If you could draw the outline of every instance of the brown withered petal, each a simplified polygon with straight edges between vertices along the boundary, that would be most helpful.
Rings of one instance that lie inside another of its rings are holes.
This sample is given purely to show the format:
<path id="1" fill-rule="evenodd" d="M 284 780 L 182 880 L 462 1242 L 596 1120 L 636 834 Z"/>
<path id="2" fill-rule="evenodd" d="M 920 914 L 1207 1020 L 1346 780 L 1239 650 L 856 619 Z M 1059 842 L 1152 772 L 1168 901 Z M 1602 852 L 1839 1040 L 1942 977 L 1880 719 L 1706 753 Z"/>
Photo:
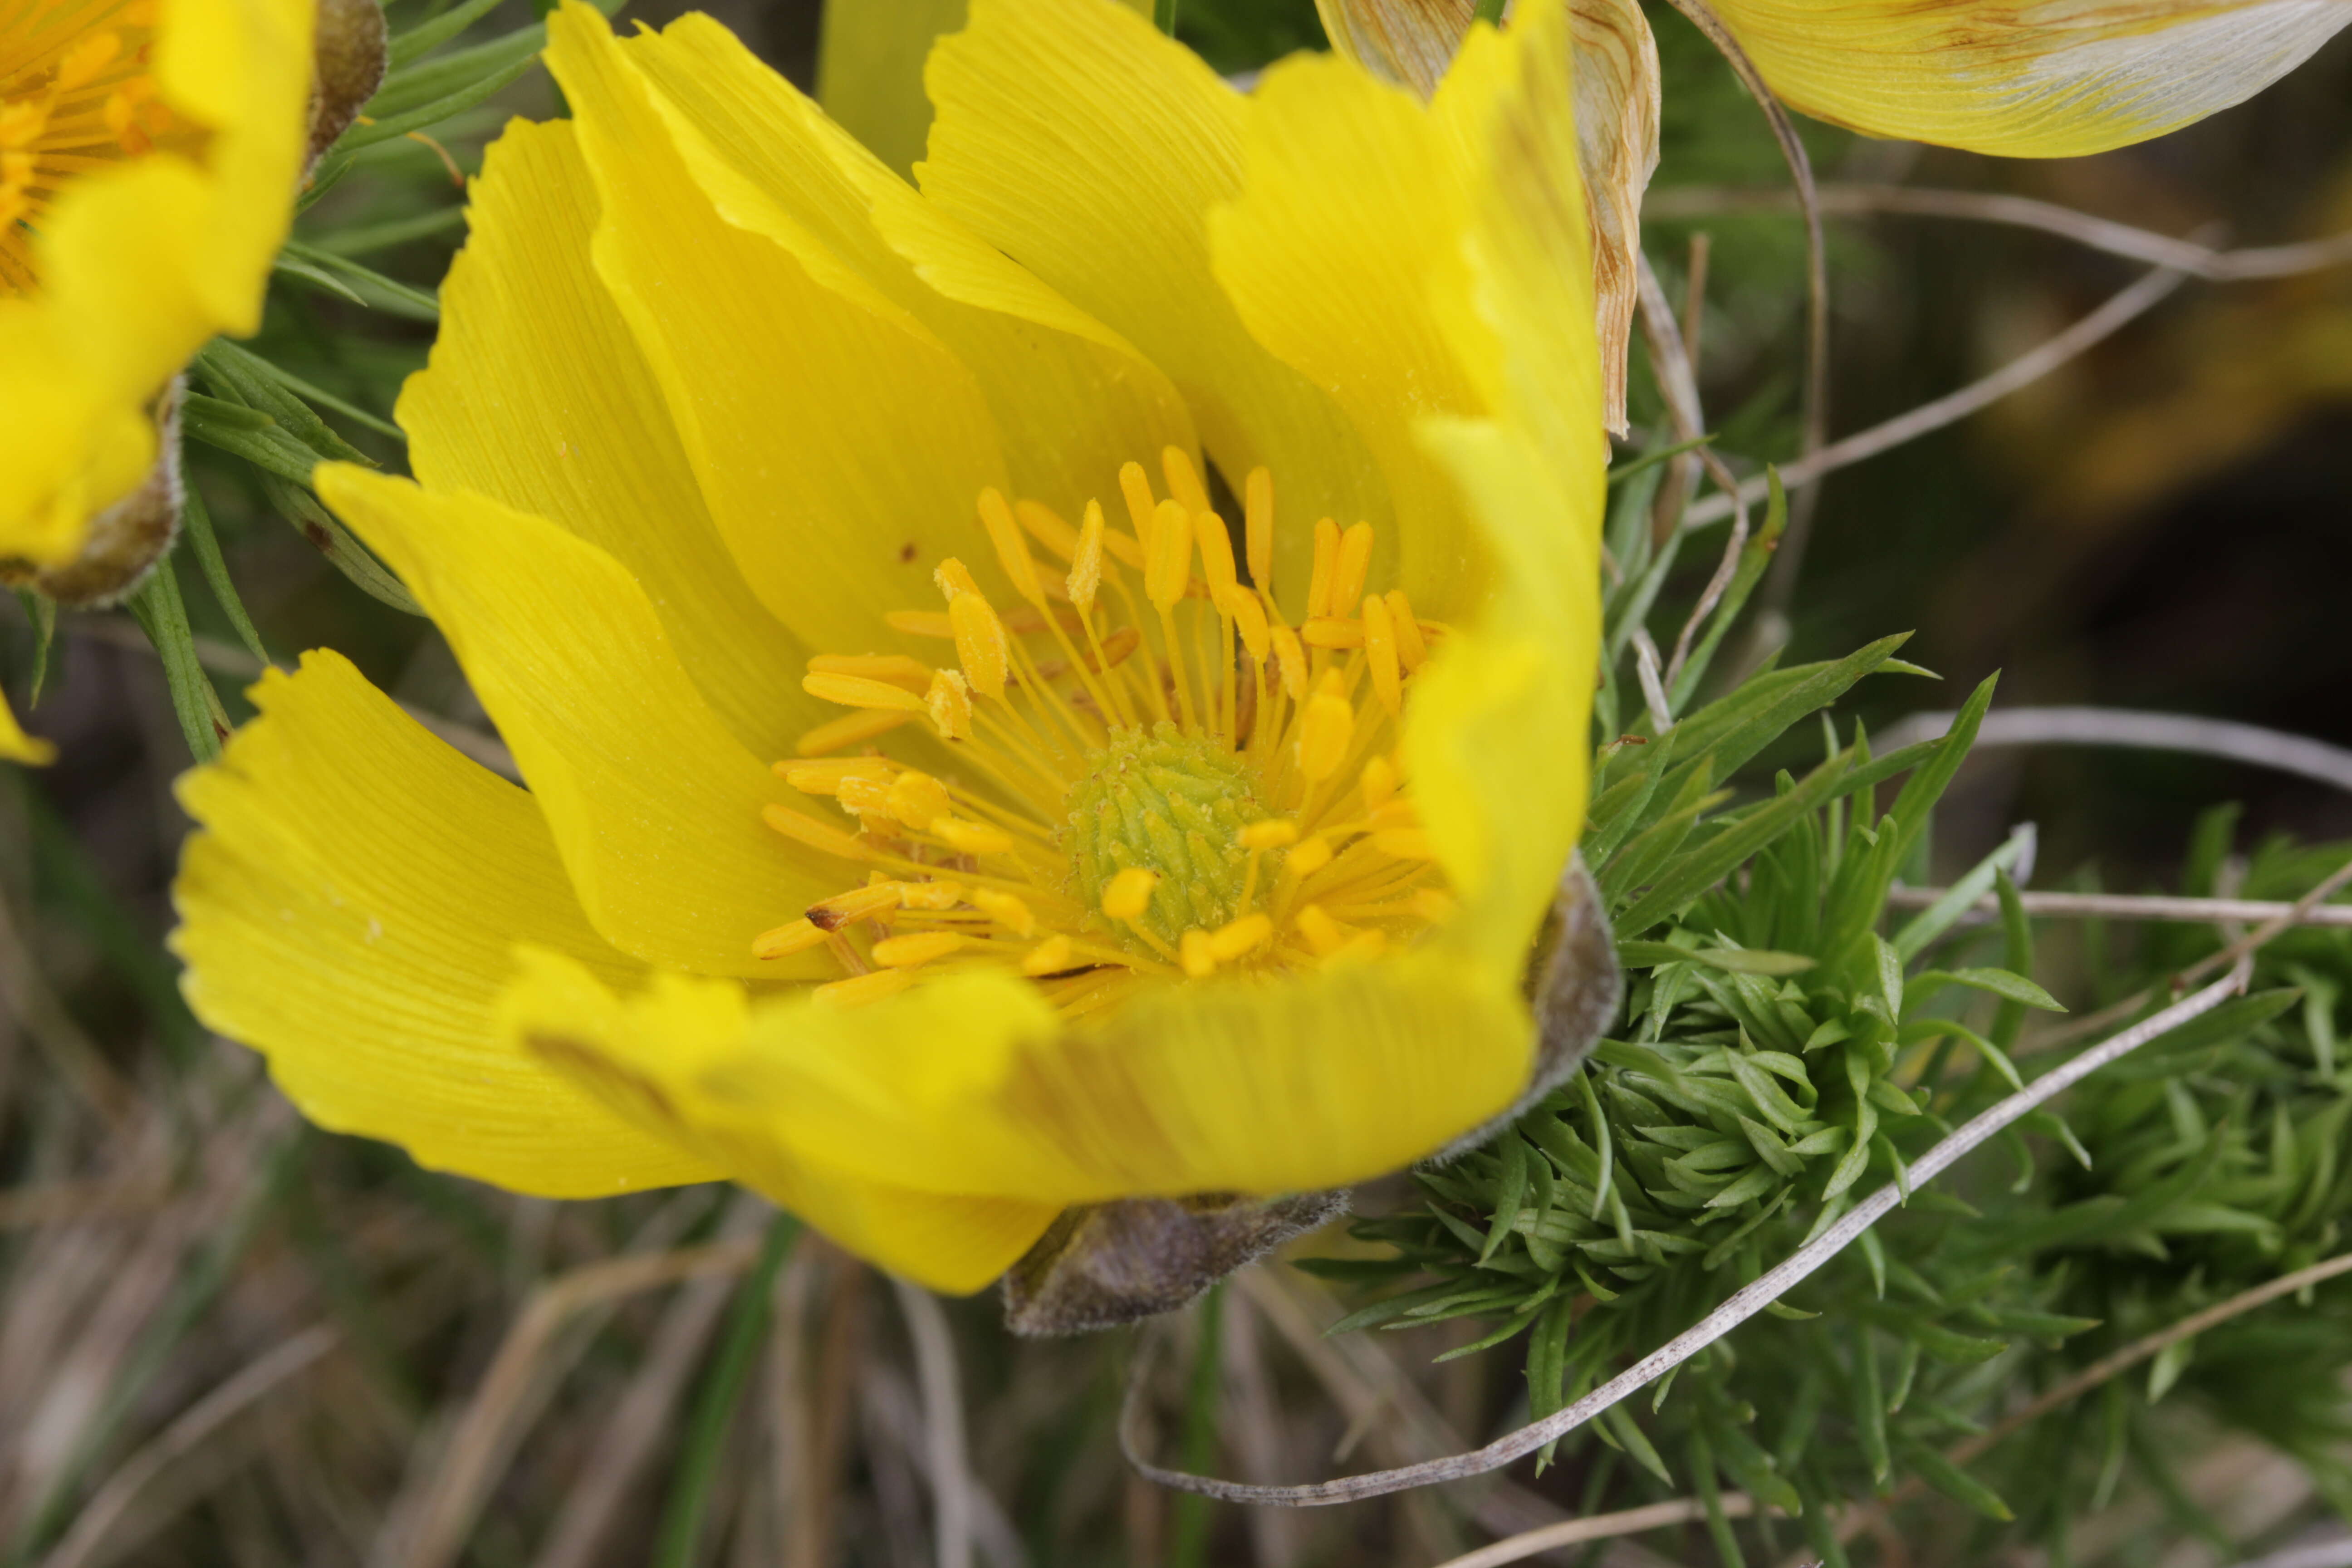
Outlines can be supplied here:
<path id="1" fill-rule="evenodd" d="M 1003 1279 L 1006 1323 L 1015 1333 L 1033 1337 L 1068 1335 L 1109 1327 L 1181 1308 L 1216 1282 L 1293 1237 L 1313 1230 L 1347 1212 L 1348 1194 L 1334 1190 L 1260 1200 L 1219 1194 L 1177 1199 L 1137 1198 L 1066 1209 Z"/>
<path id="2" fill-rule="evenodd" d="M 152 409 L 158 427 L 158 457 L 141 487 L 91 518 L 79 552 L 66 563 L 43 570 L 20 558 L 0 558 L 0 584 L 31 588 L 60 605 L 76 608 L 100 608 L 117 603 L 135 590 L 173 545 L 180 525 L 183 505 L 179 468 L 179 414 L 184 382 L 175 376 Z"/>
<path id="3" fill-rule="evenodd" d="M 315 71 L 310 104 L 307 168 L 313 165 L 349 127 L 383 82 L 389 63 L 386 24 L 379 0 L 320 0 L 314 40 Z"/>
<path id="4" fill-rule="evenodd" d="M 1581 174 L 1592 237 L 1597 323 L 1601 349 L 1605 426 L 1615 436 L 1627 433 L 1626 362 L 1637 290 L 1636 266 L 1642 198 L 1658 161 L 1661 75 L 1654 40 L 1638 0 L 1574 0 L 1570 8 L 1576 57 L 1575 85 Z M 1425 99 L 1433 94 L 1473 22 L 1475 0 L 1316 0 L 1333 48 L 1384 78 L 1408 86 Z"/>

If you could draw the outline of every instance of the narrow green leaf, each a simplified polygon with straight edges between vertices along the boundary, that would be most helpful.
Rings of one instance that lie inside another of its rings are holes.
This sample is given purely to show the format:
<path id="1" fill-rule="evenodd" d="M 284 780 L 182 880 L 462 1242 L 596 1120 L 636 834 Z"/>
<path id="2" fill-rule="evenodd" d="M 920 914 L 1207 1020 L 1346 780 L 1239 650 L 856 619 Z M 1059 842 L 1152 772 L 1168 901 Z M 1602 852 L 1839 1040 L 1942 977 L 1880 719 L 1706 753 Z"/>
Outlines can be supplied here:
<path id="1" fill-rule="evenodd" d="M 1843 773 L 1847 761 L 1843 755 L 1817 767 L 1792 790 L 1754 811 L 1738 825 L 1663 866 L 1651 886 L 1617 921 L 1615 930 L 1626 935 L 1637 934 L 1688 903 L 1779 836 L 1794 820 L 1815 808 Z"/>
<path id="2" fill-rule="evenodd" d="M 1927 1445 L 1907 1441 L 1902 1446 L 1906 1463 L 1927 1484 L 1952 1500 L 1991 1520 L 2006 1522 L 2016 1517 L 2000 1495 Z"/>
<path id="3" fill-rule="evenodd" d="M 225 711 L 198 658 L 170 556 L 158 563 L 140 587 L 124 601 L 146 634 L 163 663 L 173 709 L 193 756 L 199 763 L 215 761 L 230 728 Z"/>
<path id="4" fill-rule="evenodd" d="M 1969 968 L 1956 971 L 1932 970 L 1923 972 L 1910 981 L 1913 993 L 1923 995 L 1948 984 L 1958 984 L 1994 994 L 2039 1010 L 2063 1013 L 2068 1010 L 2033 982 L 2006 970 L 1995 968 Z"/>
<path id="5" fill-rule="evenodd" d="M 213 595 L 245 647 L 265 664 L 271 659 L 234 584 L 199 487 L 190 479 L 184 483 L 183 520 L 185 536 Z"/>

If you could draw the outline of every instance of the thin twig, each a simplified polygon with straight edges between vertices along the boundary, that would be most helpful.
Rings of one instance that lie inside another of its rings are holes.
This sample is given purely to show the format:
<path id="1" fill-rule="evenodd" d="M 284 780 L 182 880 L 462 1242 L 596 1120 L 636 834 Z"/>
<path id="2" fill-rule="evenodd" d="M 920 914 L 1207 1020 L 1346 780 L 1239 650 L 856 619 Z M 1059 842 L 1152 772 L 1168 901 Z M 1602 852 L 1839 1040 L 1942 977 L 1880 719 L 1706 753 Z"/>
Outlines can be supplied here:
<path id="1" fill-rule="evenodd" d="M 1436 1568 L 1499 1568 L 1557 1548 L 1581 1544 L 1706 1519 L 1707 1510 L 1702 1500 L 1689 1498 L 1562 1521 L 1508 1537 L 1438 1564 Z M 1721 1494 L 1718 1500 L 1724 1518 L 1750 1518 L 1756 1510 L 1749 1495 L 1734 1491 Z"/>
<path id="2" fill-rule="evenodd" d="M 2252 966 L 2242 961 L 2231 974 L 2075 1057 L 1974 1118 L 1915 1161 L 1905 1177 L 1876 1191 L 1777 1266 L 1738 1291 L 1694 1326 L 1567 1407 L 1473 1451 L 1393 1469 L 1290 1487 L 1245 1485 L 1154 1466 L 1141 1457 L 1137 1439 L 1147 1358 L 1139 1355 L 1120 1421 L 1121 1446 L 1138 1472 L 1163 1485 L 1234 1501 L 1287 1506 L 1316 1506 L 1352 1500 L 1488 1473 L 1553 1442 L 1685 1362 L 1766 1308 L 1825 1264 L 1897 1205 L 1919 1184 L 1928 1181 L 2005 1128 L 2099 1068 L 2201 1015 L 2243 989 Z"/>
<path id="3" fill-rule="evenodd" d="M 2352 792 L 2352 751 L 2300 735 L 2236 721 L 2188 715 L 2084 706 L 1998 708 L 1984 716 L 1972 749 L 2063 743 L 2147 748 L 2210 755 L 2293 773 Z M 1874 740 L 1888 752 L 1946 733 L 1955 714 L 1944 711 L 1910 714 Z"/>
<path id="4" fill-rule="evenodd" d="M 42 1561 L 42 1568 L 81 1568 L 147 1485 L 171 1463 L 191 1451 L 218 1428 L 334 1349 L 341 1339 L 338 1329 L 320 1324 L 296 1335 L 243 1368 L 190 1407 L 114 1472 L 82 1510 L 68 1532 Z"/>
<path id="5" fill-rule="evenodd" d="M 2011 195 L 1875 184 L 1822 184 L 1817 190 L 1822 212 L 1838 216 L 1885 213 L 1987 222 L 2041 230 L 2110 254 L 2175 268 L 2209 281 L 2238 281 L 2286 277 L 2352 262 L 2352 232 L 2277 246 L 2225 250 L 2098 217 L 2051 203 Z M 1653 191 L 1644 199 L 1644 216 L 1653 219 L 1691 218 L 1740 211 L 1789 209 L 1797 205 L 1790 194 L 1776 187 L 1740 188 L 1696 186 Z"/>
<path id="6" fill-rule="evenodd" d="M 2236 1568 L 2352 1568 L 2352 1533 L 2340 1533 L 2331 1538 L 2289 1548 L 2240 1563 Z"/>
<path id="7" fill-rule="evenodd" d="M 1805 148 L 1791 120 L 1738 41 L 1704 0 L 1670 1 L 1720 52 L 1765 115 L 1788 167 L 1807 230 L 1807 332 L 1800 458 L 1783 473 L 1791 494 L 1791 515 L 1763 595 L 1762 610 L 1773 616 L 1784 610 L 1793 591 L 1817 500 L 1819 479 L 1829 468 L 1803 468 L 1804 460 L 1814 458 L 1826 443 L 1828 425 L 1829 305 L 1825 238 L 1817 185 Z M 1685 517 L 1686 527 L 1700 520 Z"/>
<path id="8" fill-rule="evenodd" d="M 1780 471 L 1790 490 L 1837 469 L 1858 463 L 1966 417 L 2053 371 L 2097 344 L 2168 296 L 2189 275 L 2176 268 L 2158 268 L 2128 286 L 2088 315 L 2039 346 L 1969 385 L 1894 418 L 1801 457 Z M 1685 516 L 1685 526 L 1696 527 L 1727 516 L 1733 509 L 1728 496 L 1712 496 L 1695 504 Z M 1759 475 L 1743 483 L 1738 493 L 1752 503 L 1769 494 L 1769 480 Z M 1777 574 L 1792 554 L 1785 535 L 1774 567 Z M 1790 535 L 1797 528 L 1792 516 Z"/>
<path id="9" fill-rule="evenodd" d="M 2352 927 L 2352 905 L 2326 904 L 2305 909 L 2288 901 L 2028 890 L 2018 895 L 2023 911 L 2031 916 L 2199 923 L 2286 919 L 2298 925 Z M 1948 889 L 1896 887 L 1888 891 L 1889 907 L 1910 909 L 1928 908 L 1949 892 Z M 1990 895 L 1970 907 L 1972 913 L 1998 914 L 2000 904 Z"/>
<path id="10" fill-rule="evenodd" d="M 913 1344 L 921 1394 L 934 1506 L 935 1561 L 938 1568 L 971 1568 L 972 1558 L 972 1511 L 959 1375 L 950 1329 L 937 1300 L 920 1288 L 894 1277 L 892 1283 Z"/>

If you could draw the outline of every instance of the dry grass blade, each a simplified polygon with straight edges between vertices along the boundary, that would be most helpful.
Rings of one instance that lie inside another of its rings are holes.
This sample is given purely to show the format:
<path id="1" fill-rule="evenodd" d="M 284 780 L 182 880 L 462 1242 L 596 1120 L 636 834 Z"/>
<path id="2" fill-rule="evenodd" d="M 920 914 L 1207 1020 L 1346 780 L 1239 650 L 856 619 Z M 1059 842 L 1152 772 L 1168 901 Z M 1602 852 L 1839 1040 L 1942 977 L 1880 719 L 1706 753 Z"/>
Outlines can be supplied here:
<path id="1" fill-rule="evenodd" d="M 1149 1358 L 1139 1355 L 1118 1427 L 1123 1448 L 1136 1471 L 1165 1486 L 1238 1502 L 1302 1507 L 1328 1505 L 1483 1475 L 1534 1452 L 1636 1393 L 1727 1334 L 1822 1267 L 1896 1206 L 1912 1188 L 1934 1177 L 1996 1134 L 2091 1073 L 2214 1007 L 2245 987 L 2251 966 L 2241 954 L 2232 973 L 2079 1055 L 1972 1119 L 1912 1163 L 1906 1178 L 1881 1188 L 1755 1281 L 1734 1293 L 1707 1316 L 1595 1390 L 1550 1415 L 1519 1428 L 1475 1450 L 1396 1468 L 1291 1487 L 1247 1485 L 1159 1467 L 1140 1457 L 1138 1429 Z"/>
<path id="2" fill-rule="evenodd" d="M 2319 905 L 2307 908 L 2284 901 L 2163 896 L 2054 892 L 2021 892 L 2021 906 L 2028 916 L 2199 923 L 2287 920 L 2297 925 L 2352 927 L 2352 905 Z M 1889 890 L 1890 907 L 1916 909 L 1929 907 L 1950 891 L 1947 889 L 1897 887 Z M 1999 913 L 1998 899 L 1989 896 L 1971 907 L 1970 913 L 1991 915 Z"/>
<path id="3" fill-rule="evenodd" d="M 950 1329 L 936 1299 L 917 1286 L 894 1279 L 892 1282 L 915 1349 L 926 1430 L 926 1443 L 934 1501 L 935 1561 L 938 1568 L 971 1568 L 972 1558 L 972 1511 L 959 1375 Z"/>
<path id="4" fill-rule="evenodd" d="M 1892 449 L 1963 418 L 2055 370 L 2107 338 L 2169 296 L 2189 276 L 2174 268 L 2159 268 L 2126 288 L 2087 316 L 2023 355 L 1963 388 L 1797 459 L 1780 472 L 1790 489 Z M 1696 526 L 1728 516 L 1735 508 L 1730 496 L 1718 494 L 1696 502 L 1686 514 L 1685 526 Z M 1760 475 L 1740 485 L 1738 494 L 1751 504 L 1769 494 L 1769 482 Z M 1776 575 L 1790 557 L 1791 545 L 1784 542 L 1775 565 Z M 1792 516 L 1790 534 L 1797 529 Z"/>
<path id="5" fill-rule="evenodd" d="M 160 1174 L 129 1180 L 66 1182 L 0 1191 L 0 1229 L 27 1228 L 150 1212 L 170 1198 L 170 1182 Z"/>
<path id="6" fill-rule="evenodd" d="M 99 1116 L 118 1131 L 121 1129 L 136 1091 L 108 1062 L 102 1051 L 74 1019 L 42 974 L 35 955 L 18 929 L 16 914 L 5 893 L 0 893 L 0 1009 L 14 1016 L 50 1061 L 55 1070 Z"/>
<path id="7" fill-rule="evenodd" d="M 331 1326 L 320 1325 L 301 1332 L 244 1368 L 182 1414 L 172 1425 L 123 1464 L 91 1498 L 64 1538 L 42 1561 L 41 1568 L 80 1568 L 104 1542 L 106 1535 L 154 1477 L 230 1420 L 337 1347 L 341 1335 Z"/>
<path id="8" fill-rule="evenodd" d="M 515 1417 L 523 1407 L 553 1336 L 576 1314 L 591 1306 L 700 1276 L 740 1273 L 758 1254 L 757 1239 L 740 1238 L 651 1256 L 623 1257 L 583 1267 L 541 1288 L 515 1321 L 459 1423 L 412 1527 L 378 1544 L 377 1561 L 403 1568 L 446 1568 L 455 1562 L 510 1447 Z"/>
<path id="9" fill-rule="evenodd" d="M 1880 184 L 1824 184 L 1817 189 L 1822 212 L 1837 216 L 1889 213 L 1995 223 L 2042 231 L 2111 254 L 2177 269 L 2209 281 L 2239 281 L 2284 277 L 2352 263 L 2352 232 L 2272 247 L 2222 249 L 2097 217 L 2049 202 L 2009 195 Z M 1651 216 L 1668 219 L 1691 218 L 1746 211 L 1790 209 L 1797 205 L 1789 193 L 1778 189 L 1694 186 L 1654 192 L 1646 206 Z"/>
<path id="10" fill-rule="evenodd" d="M 1496 1568 L 1551 1551 L 1702 1520 L 1707 1515 L 1705 1502 L 1696 1498 L 1675 1500 L 1587 1518 L 1569 1520 L 1517 1534 L 1439 1563 L 1435 1568 Z M 1751 1517 L 1755 1511 L 1753 1500 L 1743 1492 L 1727 1492 L 1718 1499 L 1722 1515 L 1731 1520 Z"/>
<path id="11" fill-rule="evenodd" d="M 2105 745 L 2173 751 L 2213 756 L 2293 773 L 2352 792 L 2352 751 L 2311 738 L 2238 721 L 2188 715 L 2084 706 L 1999 708 L 1985 716 L 1974 739 L 1973 749 L 2056 743 Z M 1910 714 L 1876 739 L 1888 751 L 1945 734 L 1956 714 L 1946 711 Z"/>

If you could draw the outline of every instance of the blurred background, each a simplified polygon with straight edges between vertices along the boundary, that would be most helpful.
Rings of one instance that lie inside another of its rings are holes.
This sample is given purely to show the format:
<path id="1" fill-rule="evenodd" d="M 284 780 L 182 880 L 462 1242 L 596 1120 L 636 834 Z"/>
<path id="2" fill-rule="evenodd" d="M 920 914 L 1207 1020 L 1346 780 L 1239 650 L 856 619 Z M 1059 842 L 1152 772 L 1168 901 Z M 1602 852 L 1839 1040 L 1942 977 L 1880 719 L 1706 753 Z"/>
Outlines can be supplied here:
<path id="1" fill-rule="evenodd" d="M 932 1306 L 804 1237 L 782 1258 L 761 1255 L 764 1205 L 715 1188 L 556 1206 L 417 1171 L 398 1152 L 302 1127 L 241 1051 L 210 1041 L 176 997 L 166 891 L 186 823 L 170 791 L 192 756 L 159 659 L 127 613 L 63 614 L 44 659 L 28 611 L 0 596 L 0 680 L 58 763 L 0 774 L 0 1542 L 25 1564 L 927 1564 L 939 1461 L 926 1423 L 942 1356 L 960 1369 L 978 1558 L 986 1563 L 1431 1563 L 1576 1502 L 1551 1479 L 1284 1515 L 1178 1502 L 1127 1473 L 1110 1436 L 1129 1339 L 1010 1342 L 989 1299 Z M 1881 731 L 1914 710 L 1950 709 L 1996 669 L 2001 704 L 2093 704 L 2235 719 L 2352 747 L 2352 266 L 2273 281 L 2187 285 L 2105 342 L 1984 412 L 1829 478 L 1789 613 L 1789 658 L 1831 658 L 1893 630 L 1939 679 L 1870 681 L 1841 710 Z M 2054 163 L 2004 162 L 1803 128 L 1822 180 L 2013 194 L 2214 246 L 2279 244 L 2352 229 L 2352 34 L 2247 104 L 2128 152 Z M 463 235 L 456 183 L 506 118 L 562 111 L 536 66 L 481 104 L 362 151 L 296 226 L 325 262 L 280 277 L 257 350 L 320 390 L 338 436 L 396 468 L 391 400 L 431 343 L 434 288 Z M 1645 245 L 1675 297 L 1707 244 L 1700 388 L 1721 452 L 1784 462 L 1796 449 L 1805 249 L 1792 210 L 1751 210 L 1724 191 L 1784 191 L 1787 178 L 1752 104 L 1686 22 L 1655 5 L 1667 119 Z M 2050 235 L 1980 222 L 1886 214 L 1831 219 L 1832 433 L 1858 431 L 1972 381 L 2084 317 L 2146 268 Z M 1430 1361 L 1469 1331 L 1321 1339 L 1341 1304 L 1315 1280 L 1261 1268 L 1220 1298 L 1224 1397 L 1215 1430 L 1163 1433 L 1162 1447 L 1233 1474 L 1278 1478 L 1412 1458 L 1493 1435 L 1512 1404 L 1516 1361 Z M 2053 746 L 1984 752 L 1966 766 L 1938 821 L 1937 865 L 1968 865 L 2022 820 L 2040 826 L 2040 884 L 2169 890 L 2200 810 L 2242 802 L 2242 839 L 2352 837 L 2352 796 L 2284 773 L 2170 753 Z M 253 630 L 270 658 L 331 645 L 404 704 L 460 737 L 488 728 L 434 628 L 364 594 L 314 547 L 247 465 L 192 441 L 189 460 Z M 1323 40 L 1307 0 L 1183 0 L 1179 35 L 1235 74 Z M 709 8 L 797 84 L 814 89 L 823 20 L 817 0 L 724 0 Z M 186 552 L 175 563 L 198 650 L 232 721 L 258 660 Z M 2231 1561 L 2157 1509 L 2077 1542 L 2083 1560 L 2181 1563 Z M 2280 1529 L 2312 1495 L 2226 1447 L 2214 1496 Z M 445 47 L 528 53 L 529 6 L 506 0 Z M 1700 1531 L 1612 1545 L 1616 1562 L 1714 1561 Z M 393 0 L 394 34 L 444 14 L 443 0 Z M 1669 595 L 1694 598 L 1713 561 L 1705 549 Z M 1645 373 L 1636 373 L 1636 424 L 1662 417 Z M 621 15 L 657 26 L 680 7 L 657 0 Z"/>

